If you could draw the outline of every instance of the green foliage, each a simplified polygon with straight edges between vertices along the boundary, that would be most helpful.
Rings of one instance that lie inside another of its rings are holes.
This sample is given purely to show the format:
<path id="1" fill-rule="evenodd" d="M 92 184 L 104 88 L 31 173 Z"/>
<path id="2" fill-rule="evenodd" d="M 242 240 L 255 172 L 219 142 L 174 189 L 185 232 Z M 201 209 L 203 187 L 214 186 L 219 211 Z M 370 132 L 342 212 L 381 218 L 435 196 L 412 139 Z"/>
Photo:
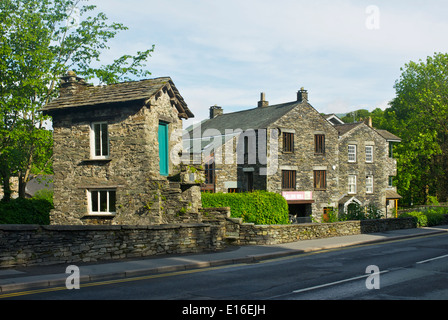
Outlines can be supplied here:
<path id="1" fill-rule="evenodd" d="M 340 214 L 338 219 L 339 221 L 358 220 L 376 219 L 380 219 L 384 216 L 381 211 L 377 206 L 373 204 L 369 204 L 365 207 L 360 205 L 357 203 L 353 203 L 348 206 L 347 212 Z"/>
<path id="2" fill-rule="evenodd" d="M 36 192 L 33 198 L 34 199 L 46 200 L 47 201 L 52 205 L 53 205 L 53 193 L 54 195 L 53 189 L 41 189 Z"/>
<path id="3" fill-rule="evenodd" d="M 202 193 L 202 203 L 203 207 L 230 207 L 232 217 L 238 217 L 243 218 L 243 221 L 247 223 L 264 224 L 289 224 L 289 212 L 287 202 L 281 195 L 264 191 L 253 191 L 255 192 L 243 193 Z"/>
<path id="4" fill-rule="evenodd" d="M 448 208 L 444 207 L 431 207 L 425 210 L 402 213 L 399 217 L 410 217 L 414 218 L 417 225 L 417 227 L 426 227 L 439 225 L 444 224 L 446 220 L 446 216 L 448 213 Z"/>
<path id="5" fill-rule="evenodd" d="M 428 203 L 428 195 L 436 195 L 445 202 L 448 192 L 447 174 L 448 140 L 448 84 L 446 80 L 448 76 L 448 54 L 436 53 L 431 57 L 427 57 L 425 61 L 410 62 L 404 66 L 399 80 L 395 83 L 396 96 L 391 102 L 390 112 L 394 115 L 396 126 L 396 132 L 403 140 L 396 148 L 396 155 L 398 166 L 398 190 L 408 203 L 421 204 Z"/>
<path id="6" fill-rule="evenodd" d="M 0 224 L 32 224 L 47 225 L 50 223 L 49 216 L 50 211 L 53 207 L 49 201 L 41 199 L 29 199 L 17 198 L 7 202 L 0 201 Z"/>
<path id="7" fill-rule="evenodd" d="M 25 197 L 25 185 L 33 174 L 51 173 L 52 141 L 51 132 L 45 129 L 47 118 L 40 111 L 43 106 L 58 96 L 58 78 L 69 70 L 73 70 L 87 79 L 94 79 L 101 83 L 109 84 L 147 76 L 151 73 L 145 69 L 146 61 L 154 50 L 154 46 L 144 51 L 139 51 L 134 55 L 125 54 L 107 65 L 98 65 L 102 55 L 109 48 L 107 43 L 127 27 L 120 23 L 110 22 L 105 14 L 97 11 L 95 5 L 83 5 L 84 0 L 0 0 L 0 181 L 5 187 L 5 201 L 9 200 L 9 177 L 18 176 L 20 181 L 19 197 Z"/>

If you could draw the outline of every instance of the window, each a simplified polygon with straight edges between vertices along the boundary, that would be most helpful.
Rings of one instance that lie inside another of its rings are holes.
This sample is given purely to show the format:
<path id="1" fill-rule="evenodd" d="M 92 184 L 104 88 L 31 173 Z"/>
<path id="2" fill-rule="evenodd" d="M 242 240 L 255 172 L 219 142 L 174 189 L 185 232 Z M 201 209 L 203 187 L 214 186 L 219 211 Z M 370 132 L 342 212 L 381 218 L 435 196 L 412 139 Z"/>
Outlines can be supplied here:
<path id="1" fill-rule="evenodd" d="M 296 186 L 296 171 L 290 170 L 282 170 L 282 189 L 288 190 L 295 190 Z"/>
<path id="2" fill-rule="evenodd" d="M 373 176 L 369 175 L 370 176 L 366 176 L 366 193 L 373 193 Z"/>
<path id="3" fill-rule="evenodd" d="M 325 135 L 320 134 L 316 134 L 318 135 L 315 135 L 315 154 L 325 154 Z"/>
<path id="4" fill-rule="evenodd" d="M 286 152 L 294 152 L 294 135 L 293 133 L 283 132 L 283 151 Z"/>
<path id="5" fill-rule="evenodd" d="M 366 146 L 365 148 L 366 158 L 366 162 L 368 163 L 372 163 L 373 161 L 373 146 Z"/>
<path id="6" fill-rule="evenodd" d="M 114 214 L 116 211 L 116 190 L 89 190 L 88 192 L 89 214 Z"/>
<path id="7" fill-rule="evenodd" d="M 326 171 L 324 170 L 318 170 L 314 171 L 314 189 L 319 190 L 325 190 L 326 188 Z"/>
<path id="8" fill-rule="evenodd" d="M 212 160 L 211 160 L 205 164 L 205 184 L 208 184 L 213 185 L 215 181 L 215 163 L 213 158 Z"/>
<path id="9" fill-rule="evenodd" d="M 348 178 L 348 193 L 351 194 L 355 194 L 356 192 L 356 175 L 349 175 Z"/>
<path id="10" fill-rule="evenodd" d="M 92 123 L 91 128 L 91 154 L 92 158 L 99 159 L 105 159 L 109 157 L 109 147 L 108 128 L 108 124 L 105 122 L 95 122 L 97 123 Z"/>
<path id="11" fill-rule="evenodd" d="M 253 185 L 253 181 L 254 177 L 253 176 L 253 172 L 245 172 L 246 181 L 247 185 L 247 191 L 251 192 L 251 190 L 252 192 L 254 188 Z"/>
<path id="12" fill-rule="evenodd" d="M 356 145 L 348 145 L 348 162 L 356 162 Z"/>
<path id="13" fill-rule="evenodd" d="M 388 183 L 388 187 L 393 187 L 393 176 L 389 176 Z"/>

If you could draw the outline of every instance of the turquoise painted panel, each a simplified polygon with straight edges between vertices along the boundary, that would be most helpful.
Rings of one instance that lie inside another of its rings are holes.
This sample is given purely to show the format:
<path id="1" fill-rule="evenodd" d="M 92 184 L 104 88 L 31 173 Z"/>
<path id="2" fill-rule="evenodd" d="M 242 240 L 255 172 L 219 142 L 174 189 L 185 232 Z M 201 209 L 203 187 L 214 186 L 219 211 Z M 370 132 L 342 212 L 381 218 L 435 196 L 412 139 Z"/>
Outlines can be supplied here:
<path id="1" fill-rule="evenodd" d="M 168 134 L 168 124 L 164 122 L 159 122 L 158 132 L 159 152 L 159 156 L 160 174 L 166 176 L 169 174 L 169 156 L 168 151 L 169 153 Z"/>

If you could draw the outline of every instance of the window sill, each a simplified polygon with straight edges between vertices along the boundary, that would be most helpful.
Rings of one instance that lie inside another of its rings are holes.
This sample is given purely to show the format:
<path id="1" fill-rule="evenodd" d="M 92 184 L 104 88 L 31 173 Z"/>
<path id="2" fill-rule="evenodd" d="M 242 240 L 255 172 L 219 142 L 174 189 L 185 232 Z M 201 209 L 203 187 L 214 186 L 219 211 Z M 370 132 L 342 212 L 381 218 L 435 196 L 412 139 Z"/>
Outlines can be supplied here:
<path id="1" fill-rule="evenodd" d="M 106 213 L 102 214 L 90 213 L 82 217 L 84 219 L 110 219 L 115 217 L 116 215 L 116 213 Z"/>
<path id="2" fill-rule="evenodd" d="M 98 162 L 107 163 L 113 160 L 110 158 L 100 158 L 98 159 L 86 159 L 81 161 L 84 163 L 93 163 Z"/>

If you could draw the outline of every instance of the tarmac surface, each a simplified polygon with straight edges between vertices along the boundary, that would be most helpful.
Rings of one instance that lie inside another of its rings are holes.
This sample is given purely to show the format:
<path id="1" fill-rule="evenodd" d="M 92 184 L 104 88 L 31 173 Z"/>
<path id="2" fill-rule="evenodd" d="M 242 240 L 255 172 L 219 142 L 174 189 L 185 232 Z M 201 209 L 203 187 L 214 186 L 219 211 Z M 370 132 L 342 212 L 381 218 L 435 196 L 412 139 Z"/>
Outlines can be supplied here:
<path id="1" fill-rule="evenodd" d="M 71 273 L 66 273 L 66 268 L 70 265 L 76 265 L 79 269 L 81 283 L 122 278 L 128 278 L 157 273 L 173 272 L 190 269 L 203 268 L 241 263 L 247 263 L 305 253 L 365 244 L 377 243 L 407 238 L 431 235 L 439 233 L 448 232 L 448 225 L 432 227 L 396 230 L 379 233 L 366 234 L 299 241 L 285 244 L 271 245 L 237 246 L 220 251 L 195 254 L 169 255 L 157 256 L 126 260 L 89 263 L 75 263 L 60 265 L 0 268 L 0 299 L 2 293 L 40 288 L 59 286 L 65 286 L 66 280 Z"/>

